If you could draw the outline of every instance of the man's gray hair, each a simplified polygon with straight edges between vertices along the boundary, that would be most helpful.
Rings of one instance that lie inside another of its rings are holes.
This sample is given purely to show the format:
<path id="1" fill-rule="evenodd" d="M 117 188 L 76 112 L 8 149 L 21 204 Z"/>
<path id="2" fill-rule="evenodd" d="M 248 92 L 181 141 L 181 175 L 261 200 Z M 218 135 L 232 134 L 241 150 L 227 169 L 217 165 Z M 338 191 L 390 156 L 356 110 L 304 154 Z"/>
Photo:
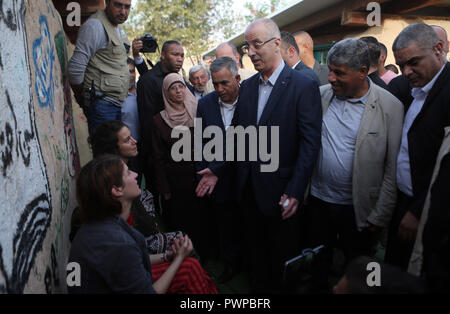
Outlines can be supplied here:
<path id="1" fill-rule="evenodd" d="M 281 34 L 278 26 L 274 21 L 269 18 L 261 18 L 256 20 L 252 23 L 246 28 L 246 32 L 253 27 L 260 23 L 264 24 L 265 31 L 269 38 L 273 37 L 277 38 L 281 38 Z"/>
<path id="2" fill-rule="evenodd" d="M 352 38 L 348 38 L 340 41 L 333 46 L 328 53 L 328 63 L 331 64 L 340 66 L 345 65 L 350 69 L 354 71 L 358 71 L 365 66 L 369 71 L 370 65 L 369 49 L 366 43 L 361 40 Z"/>
<path id="3" fill-rule="evenodd" d="M 203 65 L 195 65 L 191 67 L 189 71 L 189 77 L 193 76 L 191 75 L 197 72 L 202 69 L 204 69 L 206 73 L 208 76 L 209 78 L 209 72 L 207 68 Z"/>
<path id="4" fill-rule="evenodd" d="M 218 58 L 213 61 L 210 66 L 210 71 L 213 73 L 217 72 L 221 70 L 225 67 L 230 71 L 233 76 L 236 76 L 238 73 L 238 68 L 236 63 L 234 59 L 231 58 L 226 56 L 227 57 L 224 57 Z"/>
<path id="5" fill-rule="evenodd" d="M 425 49 L 432 49 L 439 41 L 439 37 L 431 26 L 423 23 L 419 23 L 410 25 L 403 29 L 394 41 L 392 50 L 397 51 L 408 47 L 415 44 L 420 48 Z"/>

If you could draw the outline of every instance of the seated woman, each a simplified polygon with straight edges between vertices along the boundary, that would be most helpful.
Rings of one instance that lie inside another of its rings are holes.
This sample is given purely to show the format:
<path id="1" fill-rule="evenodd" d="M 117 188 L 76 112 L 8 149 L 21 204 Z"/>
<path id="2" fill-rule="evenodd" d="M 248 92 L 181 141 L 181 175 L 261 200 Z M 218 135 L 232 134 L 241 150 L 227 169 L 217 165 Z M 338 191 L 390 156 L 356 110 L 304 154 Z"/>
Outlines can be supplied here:
<path id="1" fill-rule="evenodd" d="M 163 217 L 166 224 L 172 229 L 177 230 L 181 229 L 189 234 L 196 244 L 199 255 L 204 260 L 209 248 L 206 244 L 208 236 L 204 231 L 207 224 L 205 219 L 206 214 L 201 200 L 195 196 L 196 180 L 196 170 L 191 146 L 189 152 L 181 152 L 182 156 L 187 155 L 192 159 L 177 161 L 172 157 L 172 147 L 180 139 L 171 137 L 173 128 L 181 126 L 189 128 L 192 145 L 194 131 L 193 130 L 197 107 L 197 100 L 188 90 L 182 77 L 176 73 L 170 73 L 164 79 L 162 89 L 165 109 L 153 117 L 152 136 L 152 153 L 156 188 L 163 197 Z"/>
<path id="2" fill-rule="evenodd" d="M 117 155 L 105 155 L 91 161 L 81 169 L 76 185 L 78 203 L 83 224 L 74 238 L 70 252 L 69 263 L 74 262 L 80 264 L 81 276 L 81 286 L 68 287 L 69 293 L 217 293 L 215 285 L 196 259 L 188 257 L 193 249 L 192 243 L 188 236 L 178 238 L 173 242 L 171 262 L 162 262 L 163 258 L 162 254 L 154 255 L 149 255 L 144 236 L 126 223 L 130 212 L 133 200 L 138 197 L 141 193 L 136 180 L 137 174 L 129 170 L 126 164 Z"/>
<path id="3" fill-rule="evenodd" d="M 151 254 L 163 253 L 170 249 L 174 239 L 184 234 L 180 231 L 161 233 L 156 222 L 155 211 L 153 201 L 153 196 L 148 190 L 144 189 L 141 194 L 140 198 L 136 198 L 133 202 L 130 215 L 128 220 L 129 224 L 143 234 L 146 238 L 147 247 Z M 93 157 L 96 158 L 102 155 L 109 154 L 117 155 L 129 166 L 129 160 L 138 156 L 137 141 L 131 136 L 131 132 L 123 122 L 116 120 L 107 121 L 98 126 L 89 138 L 89 142 L 93 152 Z"/>

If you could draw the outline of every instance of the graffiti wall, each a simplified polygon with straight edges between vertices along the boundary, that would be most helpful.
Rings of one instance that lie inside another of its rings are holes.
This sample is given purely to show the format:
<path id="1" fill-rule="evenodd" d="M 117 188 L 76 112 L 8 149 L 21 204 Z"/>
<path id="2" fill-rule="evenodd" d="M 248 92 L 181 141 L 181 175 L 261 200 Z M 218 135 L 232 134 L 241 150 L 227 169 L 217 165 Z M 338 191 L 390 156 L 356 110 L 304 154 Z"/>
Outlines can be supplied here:
<path id="1" fill-rule="evenodd" d="M 60 17 L 50 0 L 1 0 L 0 5 L 0 195 L 0 293 L 56 293 L 65 292 L 65 267 L 70 247 L 68 236 L 70 229 L 70 216 L 76 204 L 75 195 L 75 177 L 80 167 L 80 162 L 74 124 L 71 92 L 66 74 L 68 58 L 67 45 Z"/>

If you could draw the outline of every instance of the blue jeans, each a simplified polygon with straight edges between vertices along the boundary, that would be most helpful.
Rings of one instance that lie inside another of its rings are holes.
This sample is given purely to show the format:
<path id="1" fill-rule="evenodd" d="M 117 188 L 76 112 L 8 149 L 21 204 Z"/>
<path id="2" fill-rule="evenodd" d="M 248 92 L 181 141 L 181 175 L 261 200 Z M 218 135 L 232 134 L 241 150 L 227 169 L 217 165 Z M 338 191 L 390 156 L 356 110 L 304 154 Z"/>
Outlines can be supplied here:
<path id="1" fill-rule="evenodd" d="M 89 135 L 92 135 L 96 127 L 106 121 L 113 120 L 121 120 L 121 108 L 115 105 L 108 101 L 101 98 L 97 98 L 91 102 L 88 109 L 88 125 Z"/>

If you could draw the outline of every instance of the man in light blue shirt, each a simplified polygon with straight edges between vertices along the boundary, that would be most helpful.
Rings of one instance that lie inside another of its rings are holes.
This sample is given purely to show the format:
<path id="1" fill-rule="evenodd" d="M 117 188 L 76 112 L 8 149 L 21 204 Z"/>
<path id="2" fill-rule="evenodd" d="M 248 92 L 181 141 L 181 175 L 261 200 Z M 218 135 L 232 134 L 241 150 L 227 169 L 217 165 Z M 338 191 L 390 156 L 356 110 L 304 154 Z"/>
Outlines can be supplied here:
<path id="1" fill-rule="evenodd" d="M 396 189 L 395 184 L 395 166 L 401 135 L 403 116 L 403 107 L 401 102 L 388 92 L 371 81 L 368 75 L 370 64 L 369 49 L 363 41 L 355 39 L 345 39 L 335 44 L 328 54 L 329 80 L 330 84 L 320 87 L 322 102 L 323 115 L 321 140 L 322 146 L 311 181 L 311 193 L 308 220 L 310 247 L 325 245 L 321 267 L 317 267 L 316 286 L 320 291 L 328 290 L 328 272 L 332 264 L 333 250 L 338 238 L 347 263 L 361 255 L 373 255 L 381 228 L 388 227 L 395 204 Z"/>

